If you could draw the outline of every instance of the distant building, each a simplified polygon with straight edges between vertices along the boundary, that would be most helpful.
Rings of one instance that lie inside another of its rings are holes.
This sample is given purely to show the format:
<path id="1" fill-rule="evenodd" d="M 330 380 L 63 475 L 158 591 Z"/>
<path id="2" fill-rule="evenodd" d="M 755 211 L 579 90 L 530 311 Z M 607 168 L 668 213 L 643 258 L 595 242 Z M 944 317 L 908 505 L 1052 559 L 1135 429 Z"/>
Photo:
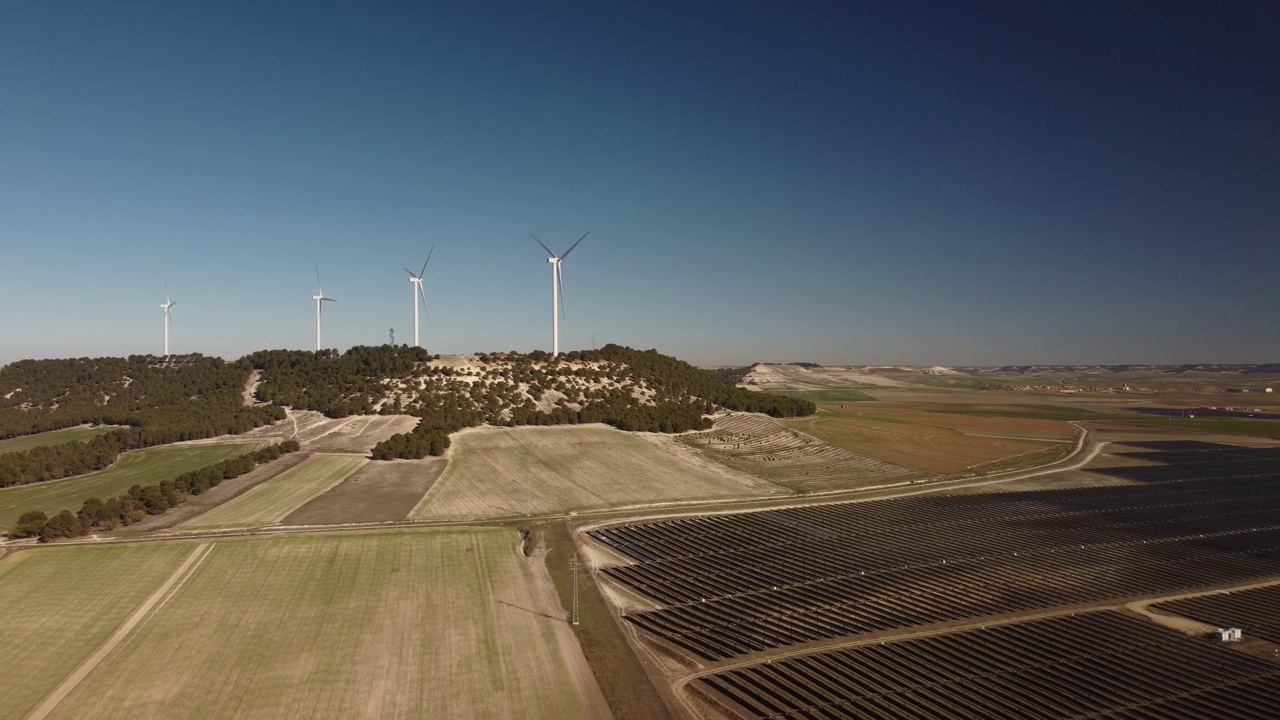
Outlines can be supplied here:
<path id="1" fill-rule="evenodd" d="M 1225 628 L 1227 629 L 1218 628 L 1213 633 L 1214 639 L 1220 642 L 1234 642 L 1242 640 L 1242 630 L 1238 628 Z"/>

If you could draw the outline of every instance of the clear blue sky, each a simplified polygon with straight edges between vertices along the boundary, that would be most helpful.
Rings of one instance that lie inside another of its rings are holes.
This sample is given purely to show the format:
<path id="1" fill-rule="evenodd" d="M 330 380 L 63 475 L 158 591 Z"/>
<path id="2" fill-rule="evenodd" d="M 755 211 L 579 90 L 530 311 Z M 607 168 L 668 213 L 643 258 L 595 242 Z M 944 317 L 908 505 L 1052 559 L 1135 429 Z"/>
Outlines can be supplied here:
<path id="1" fill-rule="evenodd" d="M 326 347 L 412 340 L 411 288 L 401 267 L 419 268 L 430 246 L 428 349 L 445 353 L 550 347 L 550 270 L 530 231 L 558 250 L 592 230 L 565 265 L 564 350 L 612 342 L 660 350 L 699 363 L 806 360 L 828 363 L 1247 362 L 1280 360 L 1280 5 L 1273 3 L 1069 2 L 699 3 L 407 3 L 389 10 L 370 3 L 200 2 L 0 2 L 0 359 L 160 353 L 165 277 L 174 298 L 173 349 L 234 357 L 258 348 L 313 346 L 314 267 L 318 262 L 326 295 Z"/>

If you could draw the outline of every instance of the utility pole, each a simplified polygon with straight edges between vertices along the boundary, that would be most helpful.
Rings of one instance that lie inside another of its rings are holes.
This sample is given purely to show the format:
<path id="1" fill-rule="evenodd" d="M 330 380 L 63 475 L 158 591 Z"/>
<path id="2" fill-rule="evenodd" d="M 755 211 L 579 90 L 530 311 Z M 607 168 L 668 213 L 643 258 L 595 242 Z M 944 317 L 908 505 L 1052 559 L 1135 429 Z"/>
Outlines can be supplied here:
<path id="1" fill-rule="evenodd" d="M 571 561 L 571 566 L 573 578 L 572 617 L 572 624 L 575 626 L 579 625 L 579 606 L 578 583 L 578 556 L 576 552 Z"/>

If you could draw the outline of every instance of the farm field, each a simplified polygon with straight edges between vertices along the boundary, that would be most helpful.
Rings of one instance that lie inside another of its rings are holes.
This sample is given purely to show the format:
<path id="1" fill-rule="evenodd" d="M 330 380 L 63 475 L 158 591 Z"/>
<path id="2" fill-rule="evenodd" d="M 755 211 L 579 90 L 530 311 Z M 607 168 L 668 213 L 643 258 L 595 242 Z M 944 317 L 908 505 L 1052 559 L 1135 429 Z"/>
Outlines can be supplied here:
<path id="1" fill-rule="evenodd" d="M 878 718 L 979 717 L 1113 717 L 1258 718 L 1272 716 L 1280 686 L 1280 665 L 1240 654 L 1116 612 L 1094 612 L 799 656 L 706 676 L 694 682 L 691 689 L 738 717 L 825 717 L 835 708 L 841 717 Z"/>
<path id="2" fill-rule="evenodd" d="M 12 553 L 0 560 L 0 645 L 6 649 L 0 655 L 0 720 L 23 718 L 70 673 L 103 643 L 128 616 L 177 569 L 194 547 L 186 543 L 168 543 L 137 547 L 52 548 Z"/>
<path id="3" fill-rule="evenodd" d="M 718 419 L 712 430 L 681 436 L 678 441 L 733 469 L 751 474 L 800 493 L 855 489 L 933 479 L 931 475 L 853 452 L 804 435 L 766 416 L 743 413 L 732 413 Z"/>
<path id="4" fill-rule="evenodd" d="M 354 453 L 367 454 L 375 444 L 397 433 L 410 432 L 419 422 L 419 418 L 403 415 L 357 415 L 335 419 L 329 418 L 318 411 L 287 409 L 287 416 L 285 420 L 249 431 L 245 437 L 293 439 L 298 441 L 304 450 L 315 452 Z"/>
<path id="5" fill-rule="evenodd" d="M 86 441 L 106 433 L 120 426 L 81 426 L 0 440 L 0 454 L 15 452 L 23 452 L 36 447 L 57 445 L 75 441 Z"/>
<path id="6" fill-rule="evenodd" d="M 368 459 L 358 455 L 318 454 L 309 457 L 301 463 L 224 504 L 175 527 L 178 531 L 202 531 L 252 528 L 276 524 L 304 504 L 329 490 L 366 464 Z"/>
<path id="7" fill-rule="evenodd" d="M 560 513 L 671 502 L 785 495 L 787 491 L 773 484 L 684 456 L 665 438 L 647 439 L 603 426 L 531 427 L 465 432 L 454 435 L 447 469 L 410 515 L 412 519 L 463 519 Z"/>
<path id="8" fill-rule="evenodd" d="M 869 405 L 859 405 L 855 409 L 827 410 L 810 417 L 783 421 L 784 425 L 849 451 L 922 472 L 946 475 L 989 472 L 1043 464 L 1063 456 L 1070 450 L 1075 428 L 1063 421 L 1043 419 L 1017 419 L 882 408 L 878 406 L 859 413 Z"/>
<path id="9" fill-rule="evenodd" d="M 10 528 L 22 513 L 31 510 L 42 510 L 51 515 L 64 509 L 75 511 L 79 509 L 85 500 L 94 497 L 104 499 L 125 493 L 134 484 L 151 484 L 265 447 L 269 441 L 257 441 L 156 447 L 124 453 L 113 467 L 97 472 L 65 479 L 0 489 L 0 529 Z"/>
<path id="10" fill-rule="evenodd" d="M 312 525 L 354 523 L 372 523 L 404 520 L 443 472 L 447 464 L 445 457 L 429 457 L 424 459 L 369 462 L 336 486 L 299 507 L 280 522 L 284 525 Z"/>
<path id="11" fill-rule="evenodd" d="M 975 495 L 925 495 L 889 500 L 839 503 L 659 520 L 590 530 L 587 535 L 633 561 L 603 569 L 600 574 L 659 607 L 624 615 L 632 624 L 697 660 L 714 661 L 801 644 L 924 625 L 1141 596 L 1149 596 L 1280 577 L 1280 533 L 1275 524 L 1280 495 L 1273 482 L 1280 470 L 1280 450 L 1185 442 L 1149 442 L 1131 452 L 1158 464 L 1095 469 L 1128 480 L 1131 485 Z"/>
<path id="12" fill-rule="evenodd" d="M 49 718 L 364 717 L 368 718 L 473 717 L 556 718 L 607 717 L 609 712 L 579 656 L 563 652 L 556 635 L 564 611 L 549 606 L 518 546 L 519 536 L 510 530 L 474 529 L 216 541 L 181 586 L 159 605 L 54 708 Z"/>

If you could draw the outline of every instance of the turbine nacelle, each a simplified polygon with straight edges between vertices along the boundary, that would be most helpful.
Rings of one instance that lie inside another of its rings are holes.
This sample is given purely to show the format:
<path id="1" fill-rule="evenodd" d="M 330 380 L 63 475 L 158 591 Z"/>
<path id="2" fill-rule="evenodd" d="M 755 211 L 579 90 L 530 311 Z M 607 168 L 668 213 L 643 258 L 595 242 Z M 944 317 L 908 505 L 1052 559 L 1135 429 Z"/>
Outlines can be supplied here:
<path id="1" fill-rule="evenodd" d="M 558 328 L 559 316 L 564 313 L 562 260 L 563 262 L 591 231 L 589 231 L 582 236 L 562 255 L 558 256 L 535 235 L 530 234 L 547 253 L 547 262 L 552 265 L 552 296 L 553 314 L 552 331 L 553 338 L 552 356 L 558 355 Z"/>

